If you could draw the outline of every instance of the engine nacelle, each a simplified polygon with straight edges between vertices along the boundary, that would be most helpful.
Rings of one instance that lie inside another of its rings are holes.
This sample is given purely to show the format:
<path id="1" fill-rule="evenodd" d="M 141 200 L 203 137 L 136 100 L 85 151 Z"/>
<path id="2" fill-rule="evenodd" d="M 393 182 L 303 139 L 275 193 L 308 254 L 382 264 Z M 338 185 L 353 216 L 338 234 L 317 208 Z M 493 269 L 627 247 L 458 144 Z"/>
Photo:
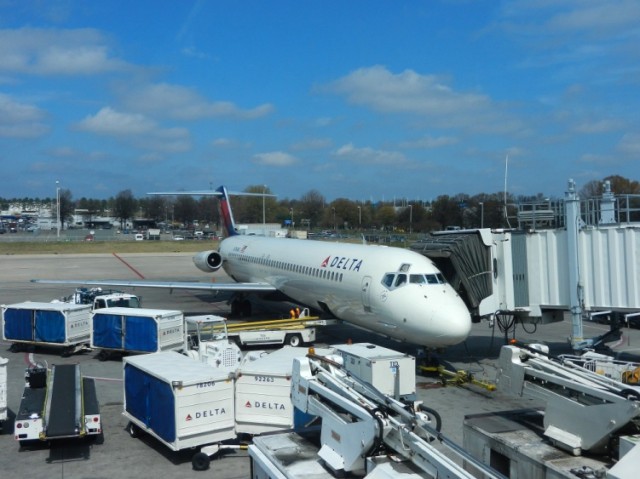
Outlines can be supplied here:
<path id="1" fill-rule="evenodd" d="M 219 252 L 214 250 L 197 253 L 193 258 L 193 261 L 197 268 L 205 272 L 213 272 L 218 270 L 222 265 L 223 261 L 222 257 Z"/>

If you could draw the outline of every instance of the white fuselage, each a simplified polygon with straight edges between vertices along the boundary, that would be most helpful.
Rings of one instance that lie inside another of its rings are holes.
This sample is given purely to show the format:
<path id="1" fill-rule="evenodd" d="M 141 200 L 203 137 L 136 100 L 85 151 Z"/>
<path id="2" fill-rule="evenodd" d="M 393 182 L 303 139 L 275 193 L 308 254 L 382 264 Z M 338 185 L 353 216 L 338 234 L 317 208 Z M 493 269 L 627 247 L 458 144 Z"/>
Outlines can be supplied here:
<path id="1" fill-rule="evenodd" d="M 402 341 L 429 347 L 441 347 L 460 343 L 466 339 L 471 329 L 471 317 L 463 301 L 450 285 L 445 282 L 440 272 L 429 259 L 417 253 L 399 248 L 306 240 L 268 238 L 252 236 L 232 236 L 222 242 L 220 248 L 224 270 L 237 282 L 262 282 L 269 283 L 295 301 L 315 309 L 324 310 L 343 320 Z"/>

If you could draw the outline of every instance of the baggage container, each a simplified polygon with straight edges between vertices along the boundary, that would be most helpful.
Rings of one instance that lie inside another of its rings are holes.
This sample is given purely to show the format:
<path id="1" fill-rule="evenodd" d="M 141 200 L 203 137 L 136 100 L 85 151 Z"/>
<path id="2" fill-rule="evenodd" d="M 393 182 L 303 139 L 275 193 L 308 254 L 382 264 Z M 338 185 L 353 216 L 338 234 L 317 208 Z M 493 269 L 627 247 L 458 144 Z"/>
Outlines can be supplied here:
<path id="1" fill-rule="evenodd" d="M 184 317 L 182 311 L 115 307 L 96 310 L 91 314 L 91 336 L 90 343 L 92 348 L 101 349 L 100 358 L 105 359 L 110 352 L 131 353 L 149 353 L 173 350 L 182 350 L 184 342 Z"/>
<path id="2" fill-rule="evenodd" d="M 161 352 L 127 357 L 123 359 L 124 373 L 124 409 L 123 414 L 130 422 L 128 426 L 129 433 L 135 438 L 141 431 L 151 435 L 173 451 L 194 448 L 236 438 L 234 427 L 234 383 L 229 373 L 192 360 L 176 352 Z"/>
<path id="3" fill-rule="evenodd" d="M 354 376 L 372 385 L 383 394 L 404 399 L 413 400 L 416 392 L 416 366 L 414 357 L 386 348 L 367 343 L 358 343 L 334 346 L 336 353 L 342 356 L 345 369 Z"/>
<path id="4" fill-rule="evenodd" d="M 11 346 L 13 351 L 19 350 L 21 344 L 61 346 L 65 348 L 63 354 L 71 353 L 88 346 L 90 339 L 90 323 L 91 305 L 60 303 L 25 302 L 16 304 L 2 306 L 2 323 L 3 339 L 15 343 Z"/>
<path id="5" fill-rule="evenodd" d="M 294 357 L 304 357 L 308 352 L 308 348 L 286 346 L 251 362 L 241 364 L 236 373 L 235 404 L 236 433 L 241 434 L 247 434 L 254 435 L 291 428 L 300 420 L 311 419 L 299 411 L 295 412 L 291 400 L 291 379 Z M 316 354 L 323 355 L 331 354 L 333 350 L 323 349 L 316 349 Z"/>

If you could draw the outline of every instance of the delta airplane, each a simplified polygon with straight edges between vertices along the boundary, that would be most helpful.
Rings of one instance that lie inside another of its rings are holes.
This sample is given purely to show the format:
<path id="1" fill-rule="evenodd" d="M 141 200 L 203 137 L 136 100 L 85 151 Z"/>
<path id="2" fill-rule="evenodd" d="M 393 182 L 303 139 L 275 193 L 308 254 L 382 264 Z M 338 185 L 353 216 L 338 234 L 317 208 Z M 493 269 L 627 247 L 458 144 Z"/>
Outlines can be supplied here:
<path id="1" fill-rule="evenodd" d="M 294 302 L 326 313 L 338 319 L 398 340 L 426 347 L 443 347 L 460 343 L 468 337 L 471 329 L 471 317 L 463 301 L 430 259 L 413 251 L 393 247 L 242 235 L 237 233 L 226 188 L 222 186 L 216 190 L 204 192 L 156 193 L 165 194 L 215 195 L 219 197 L 225 235 L 218 250 L 204 251 L 192 257 L 195 264 L 201 271 L 214 272 L 222 268 L 237 283 L 169 282 L 104 280 L 98 281 L 32 280 L 36 282 L 179 289 L 192 289 L 235 292 L 237 296 L 232 303 L 232 313 L 249 313 L 250 307 L 244 295 L 252 293 L 264 294 L 281 293 Z"/>

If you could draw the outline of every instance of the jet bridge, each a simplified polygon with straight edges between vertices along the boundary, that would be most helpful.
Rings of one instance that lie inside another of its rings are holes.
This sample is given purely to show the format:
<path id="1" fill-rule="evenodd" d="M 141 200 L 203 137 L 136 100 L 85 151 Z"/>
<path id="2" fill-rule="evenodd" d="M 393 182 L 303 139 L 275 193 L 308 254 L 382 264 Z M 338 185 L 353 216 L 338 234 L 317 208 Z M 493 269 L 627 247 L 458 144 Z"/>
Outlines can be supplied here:
<path id="1" fill-rule="evenodd" d="M 616 331 L 602 338 L 584 339 L 582 321 L 596 315 L 617 313 L 621 324 L 639 324 L 640 300 L 640 195 L 613 196 L 609 186 L 605 184 L 605 192 L 599 201 L 582 201 L 578 196 L 575 183 L 570 179 L 564 200 L 544 210 L 546 214 L 563 212 L 562 217 L 550 222 L 525 222 L 526 229 L 493 230 L 479 229 L 437 232 L 411 246 L 412 250 L 419 252 L 432 259 L 465 301 L 474 319 L 502 317 L 535 324 L 562 321 L 568 312 L 572 321 L 571 342 L 575 350 L 596 347 L 616 336 Z"/>

